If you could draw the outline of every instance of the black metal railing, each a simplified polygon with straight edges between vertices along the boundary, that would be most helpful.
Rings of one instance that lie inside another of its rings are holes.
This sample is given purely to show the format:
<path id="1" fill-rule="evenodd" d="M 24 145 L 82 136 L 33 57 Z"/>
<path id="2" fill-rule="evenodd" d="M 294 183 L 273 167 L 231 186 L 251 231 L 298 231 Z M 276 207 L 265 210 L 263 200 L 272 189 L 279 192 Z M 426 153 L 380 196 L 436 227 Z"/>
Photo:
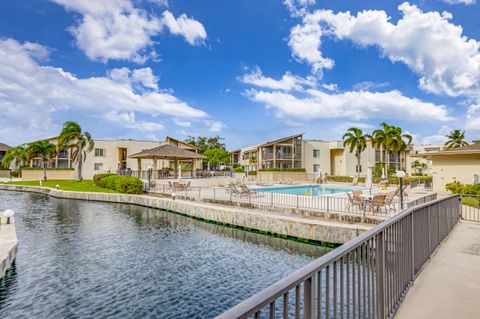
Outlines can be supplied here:
<path id="1" fill-rule="evenodd" d="M 460 217 L 459 195 L 441 199 L 408 209 L 366 232 L 277 282 L 218 316 L 218 319 L 255 317 L 260 318 L 376 318 L 380 319 L 393 317 L 413 281 L 431 255 L 457 223 Z"/>

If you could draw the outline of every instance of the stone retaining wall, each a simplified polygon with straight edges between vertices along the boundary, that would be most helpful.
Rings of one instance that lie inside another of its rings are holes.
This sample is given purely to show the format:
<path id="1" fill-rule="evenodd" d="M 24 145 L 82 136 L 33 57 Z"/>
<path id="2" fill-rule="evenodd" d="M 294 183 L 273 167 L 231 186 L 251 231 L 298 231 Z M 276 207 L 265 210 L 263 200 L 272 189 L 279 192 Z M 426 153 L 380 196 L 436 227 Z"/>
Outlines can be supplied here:
<path id="1" fill-rule="evenodd" d="M 342 244 L 356 237 L 361 233 L 369 229 L 369 226 L 357 224 L 350 224 L 324 220 L 319 220 L 289 216 L 244 208 L 210 204 L 201 202 L 195 202 L 142 195 L 78 192 L 64 191 L 41 187 L 0 184 L 0 189 L 7 190 L 35 192 L 49 195 L 54 197 L 61 198 L 108 202 L 131 204 L 160 209 L 208 221 L 219 223 L 224 225 L 240 227 L 280 236 L 309 240 L 329 244 Z"/>

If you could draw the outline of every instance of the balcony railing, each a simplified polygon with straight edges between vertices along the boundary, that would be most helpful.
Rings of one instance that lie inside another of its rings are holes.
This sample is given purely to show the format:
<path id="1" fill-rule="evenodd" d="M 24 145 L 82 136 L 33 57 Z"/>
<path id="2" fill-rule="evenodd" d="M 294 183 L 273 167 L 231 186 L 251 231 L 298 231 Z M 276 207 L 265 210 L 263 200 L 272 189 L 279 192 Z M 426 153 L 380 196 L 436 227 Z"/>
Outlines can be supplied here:
<path id="1" fill-rule="evenodd" d="M 459 221 L 460 213 L 459 196 L 453 196 L 410 208 L 395 216 L 284 278 L 218 316 L 217 319 L 236 318 L 275 318 L 279 315 L 283 318 L 375 318 L 379 319 L 392 318 L 412 283 L 430 256 Z"/>

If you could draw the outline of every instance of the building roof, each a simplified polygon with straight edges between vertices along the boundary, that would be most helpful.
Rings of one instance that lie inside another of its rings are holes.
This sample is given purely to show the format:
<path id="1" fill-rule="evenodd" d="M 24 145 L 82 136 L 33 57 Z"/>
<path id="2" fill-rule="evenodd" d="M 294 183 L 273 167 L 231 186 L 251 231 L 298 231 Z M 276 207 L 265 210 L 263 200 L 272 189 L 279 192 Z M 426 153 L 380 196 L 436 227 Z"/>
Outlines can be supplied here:
<path id="1" fill-rule="evenodd" d="M 153 158 L 164 159 L 203 159 L 204 156 L 188 150 L 180 148 L 172 144 L 166 142 L 161 145 L 157 147 L 151 149 L 147 149 L 135 154 L 130 155 L 129 158 L 140 158 L 149 159 Z"/>
<path id="2" fill-rule="evenodd" d="M 168 136 L 166 136 L 165 141 L 167 142 L 172 141 L 177 143 L 181 143 L 182 144 L 193 148 L 194 149 L 198 150 L 200 149 L 196 146 L 189 143 L 185 143 L 187 142 Z"/>
<path id="3" fill-rule="evenodd" d="M 0 151 L 6 151 L 10 149 L 11 149 L 11 147 L 3 143 L 0 143 Z"/>
<path id="4" fill-rule="evenodd" d="M 304 133 L 299 133 L 301 134 L 298 134 L 282 138 L 273 141 L 269 141 L 263 144 L 257 146 L 259 147 L 263 147 L 268 146 L 282 142 L 286 140 L 287 140 L 299 137 L 304 135 Z"/>
<path id="5" fill-rule="evenodd" d="M 474 141 L 473 143 L 462 147 L 456 148 L 447 148 L 441 151 L 432 152 L 428 152 L 416 154 L 413 154 L 410 156 L 415 157 L 424 157 L 422 158 L 433 156 L 457 155 L 464 154 L 479 154 L 480 152 L 480 141 Z"/>

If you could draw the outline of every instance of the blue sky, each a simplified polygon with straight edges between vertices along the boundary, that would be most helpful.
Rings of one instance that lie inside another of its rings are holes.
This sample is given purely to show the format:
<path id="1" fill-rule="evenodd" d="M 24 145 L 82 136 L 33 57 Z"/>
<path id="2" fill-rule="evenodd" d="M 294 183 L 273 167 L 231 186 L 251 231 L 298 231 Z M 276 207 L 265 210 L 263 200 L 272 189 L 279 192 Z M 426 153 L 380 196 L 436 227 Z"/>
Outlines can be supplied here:
<path id="1" fill-rule="evenodd" d="M 93 1 L 80 0 L 22 1 L 4 0 L 0 6 L 0 107 L 3 115 L 0 119 L 0 141 L 12 145 L 57 134 L 65 120 L 76 120 L 96 138 L 164 139 L 165 134 L 182 138 L 188 135 L 222 135 L 231 149 L 303 131 L 309 139 L 338 139 L 349 126 L 358 126 L 369 132 L 383 121 L 400 126 L 414 135 L 416 143 L 440 143 L 450 129 L 466 129 L 468 139 L 480 138 L 480 9 L 474 0 L 432 0 L 416 2 L 388 1 L 267 0 L 257 1 L 235 1 L 115 0 Z"/>

